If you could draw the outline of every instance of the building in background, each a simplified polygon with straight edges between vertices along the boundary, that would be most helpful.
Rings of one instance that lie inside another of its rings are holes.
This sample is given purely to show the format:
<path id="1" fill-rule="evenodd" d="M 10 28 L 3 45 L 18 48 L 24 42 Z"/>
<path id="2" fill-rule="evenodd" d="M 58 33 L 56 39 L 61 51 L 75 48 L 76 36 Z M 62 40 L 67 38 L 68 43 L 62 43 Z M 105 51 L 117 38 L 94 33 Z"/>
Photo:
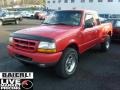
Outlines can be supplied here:
<path id="1" fill-rule="evenodd" d="M 112 17 L 120 17 L 120 0 L 46 0 L 46 8 L 50 9 L 63 10 L 69 10 L 73 9 L 71 10 L 77 9 L 75 10 L 84 9 L 89 9 L 98 11 L 101 16 L 107 17 L 111 16 Z"/>

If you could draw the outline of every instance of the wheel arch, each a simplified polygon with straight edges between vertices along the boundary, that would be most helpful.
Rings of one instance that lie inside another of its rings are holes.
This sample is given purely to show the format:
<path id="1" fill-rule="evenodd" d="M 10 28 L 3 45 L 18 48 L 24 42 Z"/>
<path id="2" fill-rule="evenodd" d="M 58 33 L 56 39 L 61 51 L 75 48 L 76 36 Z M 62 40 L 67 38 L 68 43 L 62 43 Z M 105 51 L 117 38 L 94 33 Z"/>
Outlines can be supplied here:
<path id="1" fill-rule="evenodd" d="M 68 44 L 66 48 L 74 48 L 79 54 L 79 47 L 78 46 L 75 42 L 71 42 L 73 43 Z"/>
<path id="2" fill-rule="evenodd" d="M 107 34 L 110 36 L 112 36 L 112 31 L 109 31 Z"/>

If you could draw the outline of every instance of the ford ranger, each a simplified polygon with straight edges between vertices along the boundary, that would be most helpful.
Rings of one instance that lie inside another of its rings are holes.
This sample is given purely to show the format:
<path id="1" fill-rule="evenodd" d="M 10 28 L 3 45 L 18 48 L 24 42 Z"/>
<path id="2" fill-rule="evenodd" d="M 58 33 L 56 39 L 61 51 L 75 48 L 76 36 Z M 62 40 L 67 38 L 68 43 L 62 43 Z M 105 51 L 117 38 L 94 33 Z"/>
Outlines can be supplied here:
<path id="1" fill-rule="evenodd" d="M 98 16 L 97 12 L 89 10 L 63 10 L 59 11 L 56 11 L 49 15 L 45 20 L 41 26 L 20 30 L 15 32 L 10 35 L 9 40 L 8 51 L 10 55 L 11 56 L 26 65 L 27 64 L 33 63 L 43 67 L 51 65 L 54 65 L 56 72 L 57 75 L 64 78 L 68 78 L 74 74 L 77 68 L 79 59 L 79 54 L 80 54 L 91 48 L 96 45 L 99 44 L 101 45 L 101 50 L 104 51 L 108 51 L 110 47 L 110 39 L 112 35 L 112 24 L 110 23 L 101 23 Z"/>

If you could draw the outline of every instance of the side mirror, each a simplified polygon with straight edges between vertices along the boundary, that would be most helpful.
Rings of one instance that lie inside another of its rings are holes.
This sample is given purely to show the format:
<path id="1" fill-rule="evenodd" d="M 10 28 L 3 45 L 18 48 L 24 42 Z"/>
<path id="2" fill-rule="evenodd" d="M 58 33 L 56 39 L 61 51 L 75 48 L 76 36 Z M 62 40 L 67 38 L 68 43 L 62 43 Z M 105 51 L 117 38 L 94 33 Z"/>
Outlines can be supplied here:
<path id="1" fill-rule="evenodd" d="M 85 23 L 84 29 L 85 28 L 90 28 L 94 26 L 94 23 Z"/>

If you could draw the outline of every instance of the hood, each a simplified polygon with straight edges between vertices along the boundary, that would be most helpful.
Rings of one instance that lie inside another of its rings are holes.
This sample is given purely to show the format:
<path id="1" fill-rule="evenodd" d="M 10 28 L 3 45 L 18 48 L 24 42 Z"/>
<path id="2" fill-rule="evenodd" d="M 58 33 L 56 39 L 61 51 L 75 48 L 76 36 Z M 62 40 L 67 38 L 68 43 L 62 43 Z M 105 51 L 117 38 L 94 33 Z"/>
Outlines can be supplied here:
<path id="1" fill-rule="evenodd" d="M 58 37 L 63 34 L 67 32 L 69 32 L 74 29 L 78 27 L 79 26 L 73 26 L 75 27 L 71 26 L 57 25 L 52 25 L 48 26 L 40 25 L 42 26 L 30 28 L 17 31 L 14 33 L 25 34 L 29 35 L 40 36 L 45 37 L 53 39 Z"/>

